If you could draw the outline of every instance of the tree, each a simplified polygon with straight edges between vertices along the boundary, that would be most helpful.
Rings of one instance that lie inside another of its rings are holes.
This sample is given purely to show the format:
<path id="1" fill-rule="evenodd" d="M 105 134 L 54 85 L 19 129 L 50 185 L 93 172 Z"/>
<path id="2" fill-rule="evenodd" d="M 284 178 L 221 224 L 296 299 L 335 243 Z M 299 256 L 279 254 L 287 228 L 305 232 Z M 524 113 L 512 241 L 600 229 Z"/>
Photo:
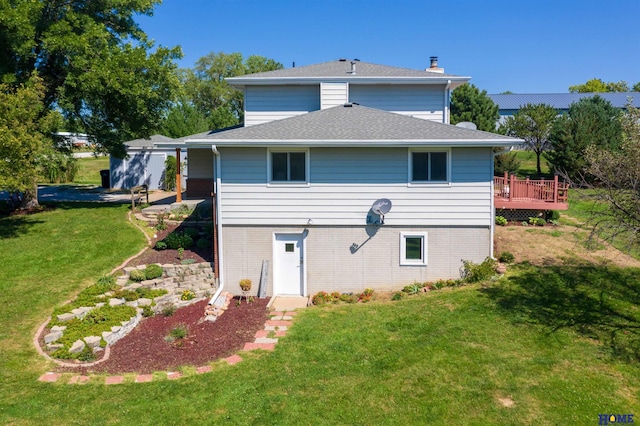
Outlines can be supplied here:
<path id="1" fill-rule="evenodd" d="M 606 208 L 594 208 L 589 222 L 593 227 L 592 236 L 596 235 L 611 240 L 615 239 L 626 243 L 628 248 L 640 246 L 640 110 L 629 104 L 621 117 L 621 124 L 623 131 L 623 141 L 619 151 L 605 150 L 589 147 L 586 151 L 587 172 L 595 178 L 595 183 L 593 191 L 596 200 L 600 203 L 604 203 Z"/>
<path id="2" fill-rule="evenodd" d="M 498 106 L 487 96 L 486 90 L 480 91 L 474 84 L 466 84 L 457 88 L 452 92 L 451 99 L 451 124 L 455 124 L 466 121 L 473 122 L 479 130 L 491 132 L 496 132 L 496 124 L 499 118 Z"/>
<path id="3" fill-rule="evenodd" d="M 99 1 L 85 0 L 53 1 L 14 0 L 0 2 L 0 80 L 14 84 L 25 83 L 35 70 L 43 81 L 43 113 L 54 109 L 60 111 L 68 122 L 68 131 L 81 131 L 90 135 L 101 149 L 116 155 L 124 155 L 123 141 L 139 137 L 147 137 L 157 127 L 172 98 L 178 83 L 173 60 L 181 56 L 179 48 L 153 48 L 153 44 L 134 21 L 135 14 L 151 15 L 158 0 L 105 0 Z"/>
<path id="4" fill-rule="evenodd" d="M 206 116 L 210 129 L 218 129 L 235 125 L 242 123 L 244 107 L 243 92 L 232 87 L 224 78 L 238 76 L 258 72 L 270 71 L 284 68 L 281 64 L 265 57 L 254 55 L 250 56 L 245 60 L 240 53 L 227 54 L 222 52 L 213 52 L 197 60 L 194 70 L 183 70 L 180 75 L 187 101 Z"/>
<path id="5" fill-rule="evenodd" d="M 590 93 L 613 92 L 629 92 L 629 86 L 627 82 L 623 80 L 616 82 L 610 82 L 606 83 L 600 79 L 595 78 L 587 81 L 585 84 L 570 86 L 569 88 L 569 92 L 574 93 Z M 634 92 L 636 87 L 640 85 L 638 82 L 634 87 Z"/>
<path id="6" fill-rule="evenodd" d="M 0 187 L 10 192 L 23 192 L 27 194 L 25 207 L 37 207 L 37 179 L 42 158 L 53 149 L 53 140 L 47 136 L 59 117 L 53 112 L 47 111 L 43 102 L 44 94 L 44 86 L 39 78 L 32 78 L 24 84 L 14 85 L 0 84 Z"/>
<path id="7" fill-rule="evenodd" d="M 549 105 L 545 104 L 527 104 L 522 107 L 512 116 L 508 117 L 503 125 L 508 135 L 518 137 L 524 140 L 525 148 L 532 151 L 536 154 L 536 165 L 538 177 L 542 177 L 541 164 L 541 157 L 542 153 L 548 150 L 550 146 L 549 135 L 558 113 L 556 109 Z"/>
<path id="8" fill-rule="evenodd" d="M 581 182 L 585 176 L 585 155 L 587 148 L 602 149 L 613 151 L 617 151 L 622 141 L 622 127 L 619 119 L 620 110 L 613 107 L 610 102 L 596 95 L 590 98 L 584 98 L 571 104 L 567 114 L 559 117 L 553 125 L 550 136 L 551 150 L 545 154 L 548 161 L 553 168 L 575 183 Z"/>
<path id="9" fill-rule="evenodd" d="M 631 90 L 635 92 L 640 92 L 640 82 L 637 83 L 633 86 Z"/>
<path id="10" fill-rule="evenodd" d="M 203 132 L 209 130 L 209 125 L 206 115 L 186 100 L 182 100 L 171 107 L 166 119 L 163 122 L 160 130 L 163 135 L 174 138 L 177 138 Z"/>

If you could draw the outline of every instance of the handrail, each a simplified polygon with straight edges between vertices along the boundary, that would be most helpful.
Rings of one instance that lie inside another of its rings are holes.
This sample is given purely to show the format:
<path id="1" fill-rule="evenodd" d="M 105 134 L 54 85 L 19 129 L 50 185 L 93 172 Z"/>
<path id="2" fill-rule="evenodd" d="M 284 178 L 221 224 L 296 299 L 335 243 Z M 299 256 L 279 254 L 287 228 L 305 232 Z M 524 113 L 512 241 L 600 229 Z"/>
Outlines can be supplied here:
<path id="1" fill-rule="evenodd" d="M 494 177 L 494 196 L 510 201 L 537 201 L 553 203 L 566 203 L 568 200 L 568 195 L 569 183 L 558 181 L 558 176 L 554 176 L 554 180 L 543 180 L 519 179 L 514 175 L 509 176 L 506 172 L 504 177 Z"/>

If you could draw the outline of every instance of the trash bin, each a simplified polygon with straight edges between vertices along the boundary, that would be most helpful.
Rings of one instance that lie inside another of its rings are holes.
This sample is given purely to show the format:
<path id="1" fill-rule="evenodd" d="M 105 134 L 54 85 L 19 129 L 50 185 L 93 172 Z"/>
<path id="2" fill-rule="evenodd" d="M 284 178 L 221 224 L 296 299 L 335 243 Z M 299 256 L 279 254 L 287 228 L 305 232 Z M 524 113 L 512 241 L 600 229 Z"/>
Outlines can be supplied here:
<path id="1" fill-rule="evenodd" d="M 110 170 L 106 169 L 107 170 L 100 170 L 102 188 L 110 188 Z"/>

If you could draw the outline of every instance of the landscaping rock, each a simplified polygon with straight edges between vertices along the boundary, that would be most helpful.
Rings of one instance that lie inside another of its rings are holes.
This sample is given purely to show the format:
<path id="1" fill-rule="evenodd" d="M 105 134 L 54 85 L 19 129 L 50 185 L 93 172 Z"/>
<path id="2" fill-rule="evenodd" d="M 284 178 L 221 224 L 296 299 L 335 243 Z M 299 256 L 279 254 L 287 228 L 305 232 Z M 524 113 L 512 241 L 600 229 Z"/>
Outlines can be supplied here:
<path id="1" fill-rule="evenodd" d="M 94 348 L 99 346 L 102 338 L 98 336 L 88 336 L 83 339 L 84 341 L 89 347 Z"/>
<path id="2" fill-rule="evenodd" d="M 65 322 L 76 318 L 75 315 L 74 315 L 70 313 L 65 313 L 63 314 L 57 315 L 57 319 L 62 322 Z"/>
<path id="3" fill-rule="evenodd" d="M 59 331 L 63 331 L 68 327 L 64 326 L 61 326 L 58 325 L 51 327 L 51 329 L 52 332 Z"/>
<path id="4" fill-rule="evenodd" d="M 149 306 L 152 304 L 152 300 L 150 299 L 145 298 L 141 298 L 137 300 L 138 304 L 138 306 Z"/>
<path id="5" fill-rule="evenodd" d="M 69 350 L 69 353 L 78 353 L 82 351 L 85 347 L 86 346 L 85 342 L 81 340 L 76 340 Z"/>
<path id="6" fill-rule="evenodd" d="M 125 300 L 124 299 L 120 299 L 112 298 L 110 299 L 109 300 L 109 305 L 112 306 L 119 306 L 125 304 Z"/>
<path id="7" fill-rule="evenodd" d="M 62 337 L 63 334 L 62 331 L 52 331 L 52 332 L 44 336 L 44 341 L 46 344 L 51 343 L 57 340 Z"/>
<path id="8" fill-rule="evenodd" d="M 47 344 L 46 345 L 46 349 L 49 351 L 54 351 L 63 347 L 65 346 L 63 344 L 49 343 Z"/>

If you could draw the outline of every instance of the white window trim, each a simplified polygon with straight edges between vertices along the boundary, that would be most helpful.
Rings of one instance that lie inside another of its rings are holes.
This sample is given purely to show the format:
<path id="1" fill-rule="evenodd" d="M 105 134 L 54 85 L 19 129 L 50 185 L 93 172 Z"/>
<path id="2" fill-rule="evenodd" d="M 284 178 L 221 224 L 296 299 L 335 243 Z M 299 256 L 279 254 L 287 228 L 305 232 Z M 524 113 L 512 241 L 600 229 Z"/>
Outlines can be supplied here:
<path id="1" fill-rule="evenodd" d="M 424 232 L 400 232 L 400 266 L 427 266 L 428 262 L 427 260 L 428 258 L 428 233 Z M 423 241 L 422 248 L 421 259 L 417 260 L 413 259 L 405 259 L 406 247 L 406 238 L 421 238 Z"/>
<path id="2" fill-rule="evenodd" d="M 310 185 L 309 179 L 310 175 L 310 150 L 307 148 L 297 149 L 277 148 L 267 150 L 267 186 L 288 187 L 305 187 Z M 283 153 L 305 153 L 305 181 L 272 181 L 272 153 Z"/>
<path id="3" fill-rule="evenodd" d="M 451 167 L 452 161 L 451 148 L 421 148 L 417 149 L 408 149 L 408 186 L 435 186 L 439 185 L 444 186 L 449 186 L 451 183 Z M 447 171 L 447 176 L 445 181 L 413 181 L 413 153 L 419 153 L 422 152 L 442 152 L 446 153 L 447 159 L 446 163 Z"/>

